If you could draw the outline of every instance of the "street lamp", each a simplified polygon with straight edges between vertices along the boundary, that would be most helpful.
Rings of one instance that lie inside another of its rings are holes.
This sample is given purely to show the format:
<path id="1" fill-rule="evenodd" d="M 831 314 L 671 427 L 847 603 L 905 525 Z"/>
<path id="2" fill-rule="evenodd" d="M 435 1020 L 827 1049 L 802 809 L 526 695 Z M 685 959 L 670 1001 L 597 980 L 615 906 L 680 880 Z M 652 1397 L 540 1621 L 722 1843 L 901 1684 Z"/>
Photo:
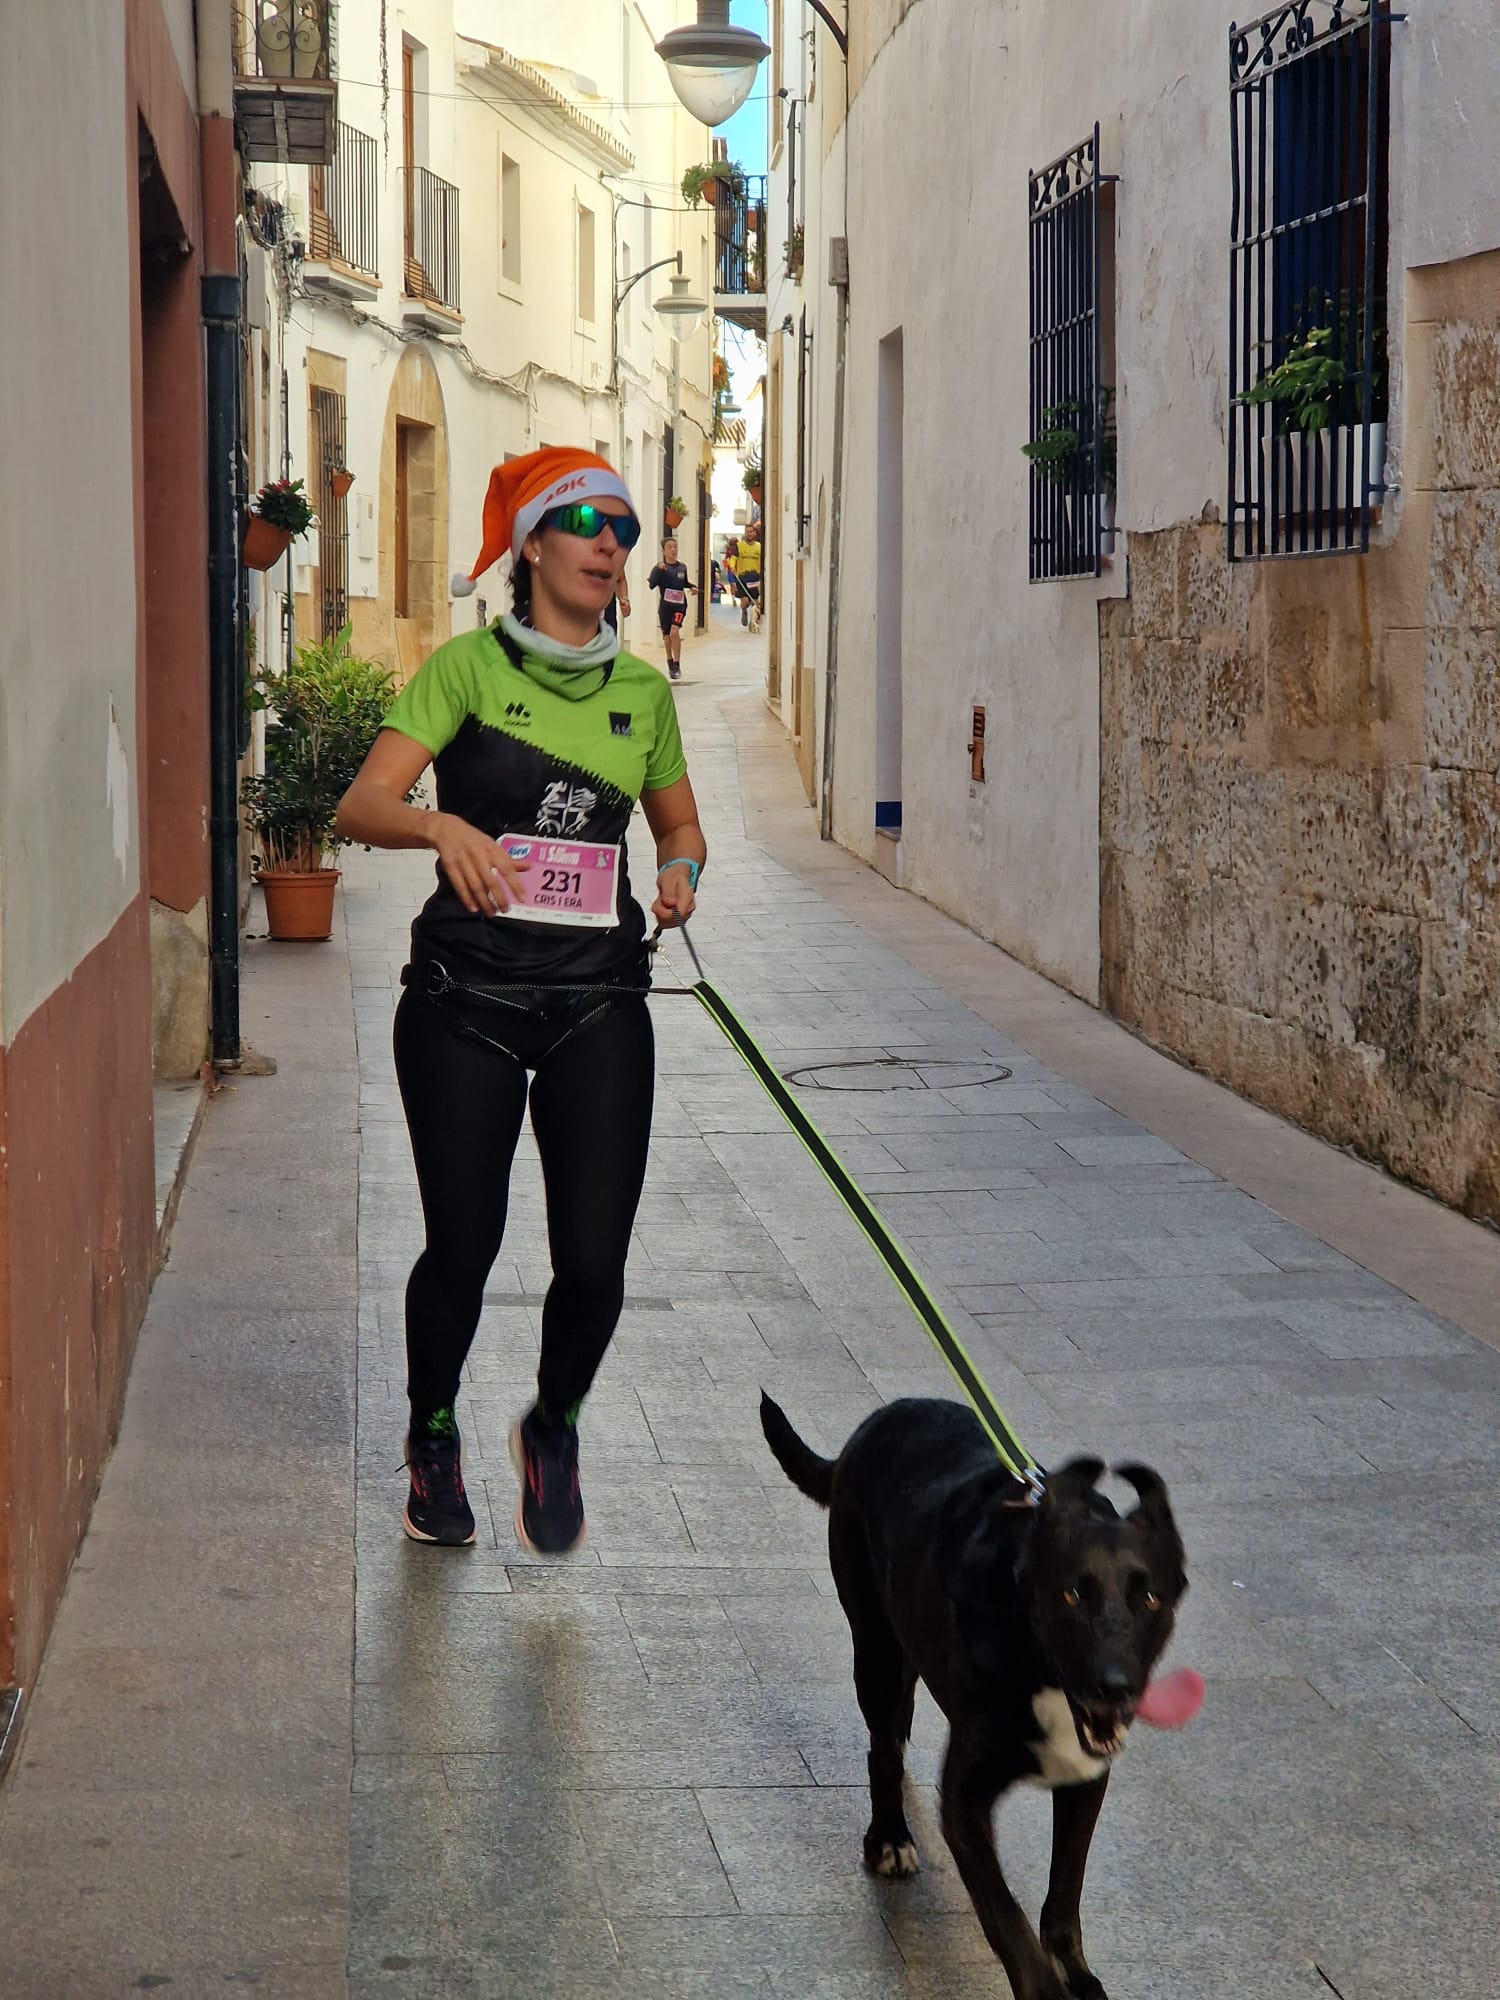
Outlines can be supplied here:
<path id="1" fill-rule="evenodd" d="M 713 128 L 723 123 L 743 105 L 754 86 L 760 63 L 771 53 L 769 46 L 750 30 L 733 26 L 729 18 L 729 0 L 697 0 L 697 20 L 693 25 L 672 30 L 656 46 L 680 102 L 696 120 Z M 806 2 L 829 29 L 841 53 L 847 57 L 847 34 L 821 0 Z"/>
<path id="2" fill-rule="evenodd" d="M 694 119 L 713 128 L 723 123 L 741 107 L 753 89 L 761 63 L 771 52 L 769 46 L 750 30 L 730 25 L 728 0 L 697 0 L 697 21 L 692 25 L 671 30 L 655 47 L 666 66 L 677 97 Z"/>
<path id="3" fill-rule="evenodd" d="M 692 322 L 700 319 L 709 310 L 707 301 L 691 296 L 690 279 L 679 272 L 669 280 L 669 294 L 653 301 L 654 311 L 674 322 L 672 332 L 675 339 L 685 337 L 694 330 Z"/>

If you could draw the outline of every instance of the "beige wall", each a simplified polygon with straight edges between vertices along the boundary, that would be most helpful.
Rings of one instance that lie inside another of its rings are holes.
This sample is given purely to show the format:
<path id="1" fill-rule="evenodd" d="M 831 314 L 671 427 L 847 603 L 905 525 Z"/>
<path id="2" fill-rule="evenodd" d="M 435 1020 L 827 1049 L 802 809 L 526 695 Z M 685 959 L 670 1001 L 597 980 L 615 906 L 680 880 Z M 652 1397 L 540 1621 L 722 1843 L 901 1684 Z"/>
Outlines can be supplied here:
<path id="1" fill-rule="evenodd" d="M 1183 527 L 1131 540 L 1131 598 L 1103 613 L 1101 909 L 1104 1003 L 1150 1038 L 1282 1113 L 1378 1160 L 1473 1214 L 1500 1222 L 1500 607 L 1500 252 L 1407 274 L 1407 492 L 1395 540 L 1365 557 L 1228 566 L 1220 528 Z"/>
<path id="2" fill-rule="evenodd" d="M 79 34 L 74 9 L 24 6 L 6 10 L 5 56 L 0 65 L 0 265 L 12 284 L 25 272 L 26 308 L 16 295 L 5 317 L 0 385 L 0 1041 L 9 1041 L 23 1022 L 107 934 L 140 887 L 141 860 L 137 805 L 136 560 L 131 353 L 132 254 L 127 160 L 134 159 L 134 132 L 126 133 L 125 11 L 105 8 L 91 33 Z M 68 77 L 68 116 L 37 77 Z M 87 188 L 88 199 L 69 203 L 63 228 L 52 192 Z"/>

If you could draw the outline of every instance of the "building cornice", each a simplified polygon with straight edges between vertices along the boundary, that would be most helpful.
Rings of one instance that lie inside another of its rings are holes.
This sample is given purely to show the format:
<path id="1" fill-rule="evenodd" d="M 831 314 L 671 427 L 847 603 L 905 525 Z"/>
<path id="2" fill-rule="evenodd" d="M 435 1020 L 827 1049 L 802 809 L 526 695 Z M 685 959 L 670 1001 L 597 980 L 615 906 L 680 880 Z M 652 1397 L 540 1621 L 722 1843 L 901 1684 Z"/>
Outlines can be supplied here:
<path id="1" fill-rule="evenodd" d="M 486 82 L 503 87 L 506 100 L 526 108 L 579 144 L 582 150 L 598 164 L 614 174 L 634 168 L 635 156 L 610 133 L 607 127 L 580 111 L 539 69 L 523 61 L 501 47 L 466 37 L 459 39 L 459 74 L 473 87 Z"/>

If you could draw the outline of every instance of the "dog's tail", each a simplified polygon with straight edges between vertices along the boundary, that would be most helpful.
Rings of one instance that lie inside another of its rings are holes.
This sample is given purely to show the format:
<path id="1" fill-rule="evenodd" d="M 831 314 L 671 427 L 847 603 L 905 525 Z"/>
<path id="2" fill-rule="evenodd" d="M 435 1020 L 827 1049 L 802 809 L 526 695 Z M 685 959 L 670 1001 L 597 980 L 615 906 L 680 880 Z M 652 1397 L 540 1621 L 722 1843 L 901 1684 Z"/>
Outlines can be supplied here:
<path id="1" fill-rule="evenodd" d="M 834 1462 L 815 1453 L 797 1433 L 780 1407 L 763 1391 L 760 1407 L 762 1429 L 773 1454 L 793 1484 L 808 1497 L 824 1508 L 830 1505 L 833 1487 Z"/>

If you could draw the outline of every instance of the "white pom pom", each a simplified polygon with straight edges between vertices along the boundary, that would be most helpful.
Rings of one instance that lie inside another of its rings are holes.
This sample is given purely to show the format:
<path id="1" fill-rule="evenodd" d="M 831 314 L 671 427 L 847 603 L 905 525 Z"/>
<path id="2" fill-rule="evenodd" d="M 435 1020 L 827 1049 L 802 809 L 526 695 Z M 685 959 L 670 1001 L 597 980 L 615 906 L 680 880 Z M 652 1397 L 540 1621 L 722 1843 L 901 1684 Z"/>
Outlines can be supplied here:
<path id="1" fill-rule="evenodd" d="M 477 586 L 475 580 L 461 572 L 454 572 L 450 578 L 450 593 L 456 597 L 466 597 L 474 592 Z"/>

